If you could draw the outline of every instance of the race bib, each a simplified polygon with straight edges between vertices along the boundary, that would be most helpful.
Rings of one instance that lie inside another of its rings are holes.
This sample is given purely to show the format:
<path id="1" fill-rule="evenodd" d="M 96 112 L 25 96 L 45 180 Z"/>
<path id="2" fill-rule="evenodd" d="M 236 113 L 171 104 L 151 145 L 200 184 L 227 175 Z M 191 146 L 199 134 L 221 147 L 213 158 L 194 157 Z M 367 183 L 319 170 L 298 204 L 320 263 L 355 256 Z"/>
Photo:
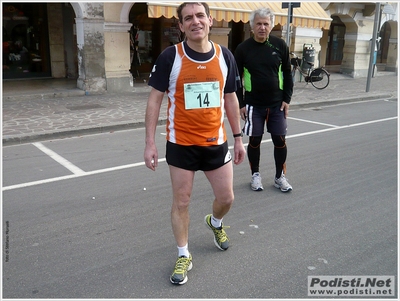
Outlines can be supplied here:
<path id="1" fill-rule="evenodd" d="M 221 103 L 220 102 L 220 93 L 219 80 L 214 82 L 205 82 L 184 84 L 185 109 L 189 110 L 190 109 L 194 109 L 209 108 L 220 107 Z"/>

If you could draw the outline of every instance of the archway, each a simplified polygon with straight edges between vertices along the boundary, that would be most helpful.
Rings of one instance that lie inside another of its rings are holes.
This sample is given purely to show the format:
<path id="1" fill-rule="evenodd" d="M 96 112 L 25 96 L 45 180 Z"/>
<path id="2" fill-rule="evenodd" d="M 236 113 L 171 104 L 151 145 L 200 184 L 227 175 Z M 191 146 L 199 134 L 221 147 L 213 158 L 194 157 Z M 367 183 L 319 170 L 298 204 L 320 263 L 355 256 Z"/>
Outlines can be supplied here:
<path id="1" fill-rule="evenodd" d="M 392 71 L 397 71 L 398 49 L 397 51 L 398 45 L 398 34 L 397 21 L 390 20 L 385 22 L 379 31 L 379 35 L 380 39 L 378 52 L 377 57 L 377 62 L 378 66 L 381 70 Z"/>
<path id="2" fill-rule="evenodd" d="M 379 33 L 379 39 L 380 37 L 379 46 L 380 46 L 378 50 L 377 57 L 377 63 L 379 63 L 386 64 L 389 46 L 389 40 L 391 33 L 391 27 L 389 23 L 385 22 L 382 27 Z"/>

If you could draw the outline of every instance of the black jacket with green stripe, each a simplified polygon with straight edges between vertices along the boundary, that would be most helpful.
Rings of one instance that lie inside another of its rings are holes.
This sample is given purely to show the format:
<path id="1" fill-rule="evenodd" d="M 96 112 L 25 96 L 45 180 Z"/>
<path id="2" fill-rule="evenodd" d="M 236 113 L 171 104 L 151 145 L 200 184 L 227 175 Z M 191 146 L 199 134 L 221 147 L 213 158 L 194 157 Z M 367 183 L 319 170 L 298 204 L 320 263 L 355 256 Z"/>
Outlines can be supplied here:
<path id="1" fill-rule="evenodd" d="M 284 40 L 280 38 L 270 35 L 266 42 L 262 43 L 256 42 L 252 37 L 246 40 L 237 46 L 234 54 L 238 69 L 243 81 L 243 87 L 236 91 L 241 108 L 248 104 L 257 107 L 267 108 L 280 105 L 283 102 L 290 103 L 293 91 L 293 81 L 291 73 L 289 50 Z"/>

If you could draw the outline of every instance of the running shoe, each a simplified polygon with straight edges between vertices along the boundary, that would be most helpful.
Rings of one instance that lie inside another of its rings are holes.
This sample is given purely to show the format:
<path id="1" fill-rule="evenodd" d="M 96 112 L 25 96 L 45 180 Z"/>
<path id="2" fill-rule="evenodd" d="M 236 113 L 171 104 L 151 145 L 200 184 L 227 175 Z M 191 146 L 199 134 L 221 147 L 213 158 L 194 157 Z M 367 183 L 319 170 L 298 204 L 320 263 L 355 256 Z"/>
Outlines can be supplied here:
<path id="1" fill-rule="evenodd" d="M 252 175 L 251 184 L 251 189 L 255 191 L 262 191 L 263 189 L 262 183 L 261 181 L 262 179 L 259 172 L 257 172 Z"/>
<path id="2" fill-rule="evenodd" d="M 292 187 L 288 182 L 284 174 L 282 173 L 281 177 L 279 179 L 275 178 L 274 188 L 275 187 L 279 189 L 283 192 L 288 192 L 292 190 Z"/>
<path id="3" fill-rule="evenodd" d="M 191 270 L 193 265 L 192 264 L 192 258 L 191 254 L 189 254 L 189 258 L 182 256 L 177 259 L 175 267 L 173 272 L 170 278 L 171 283 L 179 285 L 185 284 L 188 281 L 187 272 Z"/>
<path id="4" fill-rule="evenodd" d="M 211 224 L 211 218 L 212 214 L 210 214 L 205 216 L 205 222 L 208 227 L 213 231 L 214 235 L 214 242 L 218 249 L 223 250 L 227 250 L 229 247 L 229 239 L 226 234 L 223 225 L 220 226 L 222 227 L 216 228 Z"/>

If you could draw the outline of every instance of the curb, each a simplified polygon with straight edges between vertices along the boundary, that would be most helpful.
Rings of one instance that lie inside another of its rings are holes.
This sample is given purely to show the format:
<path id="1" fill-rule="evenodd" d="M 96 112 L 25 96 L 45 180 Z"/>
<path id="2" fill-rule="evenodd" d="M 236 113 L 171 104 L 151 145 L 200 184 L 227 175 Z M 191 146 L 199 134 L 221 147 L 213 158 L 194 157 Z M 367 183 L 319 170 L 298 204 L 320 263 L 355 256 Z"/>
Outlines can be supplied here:
<path id="1" fill-rule="evenodd" d="M 82 136 L 82 135 L 97 134 L 109 132 L 120 131 L 134 129 L 144 127 L 145 121 L 139 121 L 137 122 L 127 123 L 125 122 L 102 126 L 73 129 L 62 130 L 57 132 L 44 132 L 33 134 L 23 134 L 10 137 L 3 137 L 2 142 L 4 146 L 16 145 L 18 144 L 29 143 L 47 140 L 67 138 Z M 156 125 L 162 125 L 166 124 L 166 119 L 160 119 Z"/>
<path id="2" fill-rule="evenodd" d="M 85 91 L 81 90 L 72 90 L 66 92 L 66 91 L 50 93 L 35 93 L 27 95 L 26 94 L 22 95 L 3 95 L 3 101 L 15 102 L 20 101 L 39 100 L 57 98 L 61 98 L 77 96 L 83 96 L 85 95 Z"/>
<path id="3" fill-rule="evenodd" d="M 59 98 L 65 98 L 77 96 L 94 95 L 106 95 L 111 92 L 102 92 L 104 93 L 96 92 L 87 93 L 80 89 L 73 89 L 71 90 L 55 92 L 32 92 L 32 94 L 10 95 L 10 93 L 3 93 L 2 98 L 3 102 L 13 102 L 22 101 L 37 100 L 41 100 Z M 123 94 L 132 94 L 149 93 L 152 89 L 148 86 L 136 86 L 138 87 L 133 86 L 131 91 L 120 92 Z"/>

